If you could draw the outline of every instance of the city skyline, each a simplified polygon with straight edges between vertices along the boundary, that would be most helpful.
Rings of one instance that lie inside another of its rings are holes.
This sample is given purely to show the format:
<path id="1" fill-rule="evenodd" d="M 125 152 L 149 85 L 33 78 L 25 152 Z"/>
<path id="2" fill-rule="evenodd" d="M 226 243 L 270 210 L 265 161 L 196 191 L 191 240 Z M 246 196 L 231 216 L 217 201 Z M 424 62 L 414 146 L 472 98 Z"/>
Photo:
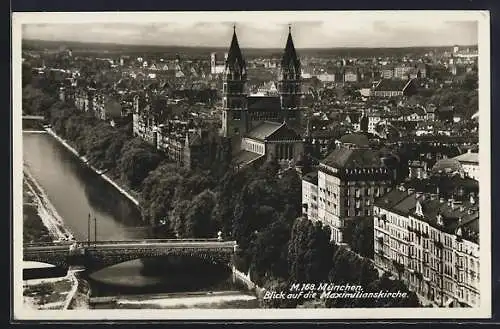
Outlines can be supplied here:
<path id="1" fill-rule="evenodd" d="M 288 31 L 288 26 L 291 26 L 296 47 L 304 49 L 309 48 L 385 47 L 422 47 L 464 45 L 478 45 L 478 32 L 477 21 L 435 17 L 425 20 L 412 18 L 401 15 L 395 20 L 368 19 L 355 15 L 335 15 L 329 18 L 324 16 L 313 20 L 306 20 L 299 17 L 294 19 L 289 16 L 270 17 L 264 21 L 252 16 L 231 21 L 231 17 L 218 21 L 191 19 L 163 22 L 142 22 L 138 20 L 133 23 L 127 22 L 83 22 L 71 23 L 65 22 L 24 24 L 22 30 L 23 39 L 67 42 L 67 41 L 137 45 L 179 46 L 194 47 L 198 46 L 209 47 L 227 47 L 235 24 L 241 48 L 281 48 L 285 41 Z"/>

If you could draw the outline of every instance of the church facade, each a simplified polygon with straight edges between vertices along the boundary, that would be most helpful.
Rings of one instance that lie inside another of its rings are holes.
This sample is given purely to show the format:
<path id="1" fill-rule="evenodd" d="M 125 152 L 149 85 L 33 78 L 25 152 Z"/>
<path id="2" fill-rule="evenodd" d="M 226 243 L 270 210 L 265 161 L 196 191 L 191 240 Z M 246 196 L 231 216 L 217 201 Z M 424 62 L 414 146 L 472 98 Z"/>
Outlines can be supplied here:
<path id="1" fill-rule="evenodd" d="M 234 31 L 226 61 L 223 76 L 223 106 L 221 135 L 231 140 L 233 161 L 236 166 L 244 166 L 259 161 L 275 159 L 282 163 L 292 165 L 302 157 L 304 151 L 303 140 L 300 133 L 301 129 L 301 98 L 301 64 L 296 52 L 290 30 L 287 40 L 281 62 L 278 80 L 278 96 L 249 96 L 246 89 L 247 75 L 247 67 L 238 42 L 236 31 Z"/>

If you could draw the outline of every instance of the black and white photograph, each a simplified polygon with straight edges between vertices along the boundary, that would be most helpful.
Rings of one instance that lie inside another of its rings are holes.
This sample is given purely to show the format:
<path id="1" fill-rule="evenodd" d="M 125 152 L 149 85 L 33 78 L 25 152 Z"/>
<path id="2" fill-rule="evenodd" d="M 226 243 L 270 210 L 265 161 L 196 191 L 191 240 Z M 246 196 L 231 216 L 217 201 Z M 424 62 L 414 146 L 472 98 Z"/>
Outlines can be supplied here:
<path id="1" fill-rule="evenodd" d="M 13 260 L 14 318 L 21 320 L 180 319 L 324 319 L 485 318 L 491 316 L 490 76 L 489 14 L 485 11 L 252 11 L 226 12 L 14 13 L 12 17 L 13 88 Z"/>

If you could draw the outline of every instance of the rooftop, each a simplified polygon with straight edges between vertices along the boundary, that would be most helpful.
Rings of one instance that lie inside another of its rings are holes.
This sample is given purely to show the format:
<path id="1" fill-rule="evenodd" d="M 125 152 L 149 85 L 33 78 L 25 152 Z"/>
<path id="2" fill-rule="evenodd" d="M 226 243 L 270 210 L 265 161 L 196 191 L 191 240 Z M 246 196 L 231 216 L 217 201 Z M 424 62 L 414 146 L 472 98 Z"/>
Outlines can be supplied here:
<path id="1" fill-rule="evenodd" d="M 284 124 L 280 123 L 266 121 L 257 126 L 253 129 L 246 135 L 247 137 L 263 141 L 265 139 L 272 134 L 282 126 Z"/>
<path id="2" fill-rule="evenodd" d="M 369 145 L 369 141 L 367 137 L 363 134 L 359 133 L 353 133 L 342 136 L 339 141 L 344 144 L 352 144 L 359 147 L 366 147 Z"/>
<path id="3" fill-rule="evenodd" d="M 411 80 L 390 79 L 383 79 L 375 86 L 374 90 L 377 91 L 403 91 L 406 86 Z"/>
<path id="4" fill-rule="evenodd" d="M 467 153 L 462 154 L 453 158 L 453 159 L 459 161 L 457 162 L 462 162 L 473 163 L 478 164 L 479 162 L 478 157 L 478 153 L 471 152 L 467 152 Z"/>
<path id="5" fill-rule="evenodd" d="M 440 230 L 453 235 L 460 226 L 468 235 L 463 237 L 477 243 L 479 231 L 478 223 L 479 215 L 479 209 L 476 203 L 464 202 L 456 202 L 453 200 L 444 200 L 432 195 L 414 192 L 413 190 L 407 190 L 396 188 L 383 196 L 376 201 L 375 205 L 386 210 L 406 216 L 410 215 L 415 218 L 419 219 Z M 417 207 L 421 207 L 422 213 L 418 214 Z M 442 219 L 442 226 L 438 220 L 440 216 Z"/>
<path id="6" fill-rule="evenodd" d="M 371 149 L 349 148 L 340 147 L 336 149 L 325 158 L 321 163 L 336 168 L 378 168 L 384 166 L 381 160 L 380 154 L 376 151 Z"/>
<path id="7" fill-rule="evenodd" d="M 318 172 L 316 171 L 314 171 L 309 173 L 305 175 L 304 175 L 302 179 L 315 185 L 319 184 L 318 183 Z"/>
<path id="8" fill-rule="evenodd" d="M 463 171 L 463 169 L 459 161 L 454 158 L 450 158 L 452 159 L 442 159 L 436 162 L 432 169 L 432 172 L 437 173 L 450 173 L 459 172 L 459 173 Z"/>
<path id="9" fill-rule="evenodd" d="M 237 154 L 235 156 L 232 160 L 232 164 L 236 166 L 243 166 L 247 165 L 265 155 L 263 155 L 249 151 L 245 150 L 241 151 Z"/>

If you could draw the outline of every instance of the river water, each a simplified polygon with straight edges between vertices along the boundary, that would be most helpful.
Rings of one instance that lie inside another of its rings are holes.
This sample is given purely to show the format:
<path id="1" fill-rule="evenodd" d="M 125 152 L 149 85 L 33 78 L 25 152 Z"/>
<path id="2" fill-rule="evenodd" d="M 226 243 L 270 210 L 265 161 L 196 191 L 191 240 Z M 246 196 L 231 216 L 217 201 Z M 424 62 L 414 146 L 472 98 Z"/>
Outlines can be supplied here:
<path id="1" fill-rule="evenodd" d="M 34 177 L 43 189 L 68 228 L 77 240 L 86 240 L 89 236 L 88 215 L 97 220 L 90 223 L 90 240 L 118 240 L 147 238 L 149 234 L 142 220 L 140 212 L 136 205 L 120 193 L 112 186 L 89 168 L 82 164 L 79 159 L 49 134 L 41 134 L 23 133 L 23 160 Z M 140 301 L 135 300 L 135 307 L 143 302 L 146 294 L 180 293 L 193 291 L 210 293 L 231 291 L 232 303 L 237 303 L 237 307 L 256 307 L 256 301 L 244 292 L 238 283 L 233 282 L 231 271 L 225 266 L 205 263 L 199 259 L 184 257 L 166 257 L 162 258 L 136 260 L 115 265 L 86 275 L 91 285 L 93 296 L 127 296 L 129 303 L 132 295 L 141 295 Z M 227 307 L 222 302 L 215 307 Z M 211 302 L 220 300 L 214 297 Z M 108 305 L 98 307 L 113 307 Z"/>

